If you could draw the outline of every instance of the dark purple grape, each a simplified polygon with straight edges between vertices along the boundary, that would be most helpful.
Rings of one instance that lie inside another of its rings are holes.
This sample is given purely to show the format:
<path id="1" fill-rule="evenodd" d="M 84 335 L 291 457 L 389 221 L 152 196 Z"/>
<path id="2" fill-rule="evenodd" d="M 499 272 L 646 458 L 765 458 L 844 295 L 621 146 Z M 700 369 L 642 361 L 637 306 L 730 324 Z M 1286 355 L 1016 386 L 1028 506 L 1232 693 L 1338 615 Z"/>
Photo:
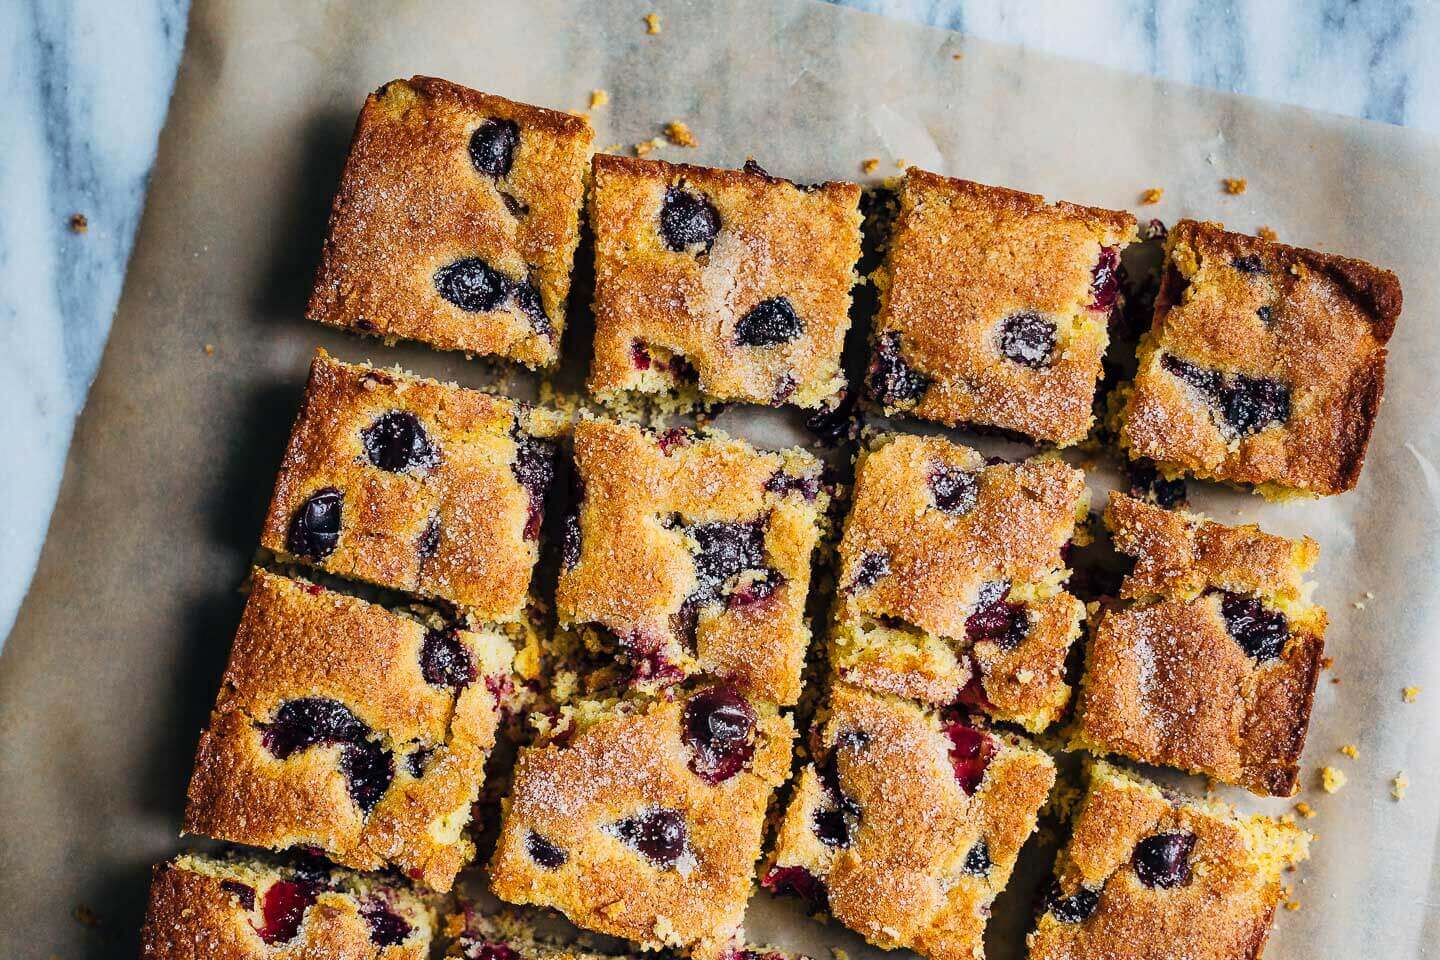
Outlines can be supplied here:
<path id="1" fill-rule="evenodd" d="M 737 321 L 735 332 L 736 341 L 741 345 L 760 347 L 774 346 L 795 340 L 803 334 L 805 325 L 788 298 L 781 296 L 761 301 Z"/>
<path id="2" fill-rule="evenodd" d="M 881 578 L 891 573 L 890 561 L 888 554 L 875 551 L 866 551 L 859 559 L 853 579 L 850 586 L 851 590 L 862 590 L 871 588 Z"/>
<path id="3" fill-rule="evenodd" d="M 358 912 L 370 928 L 370 940 L 380 947 L 396 946 L 408 939 L 412 931 L 412 925 L 392 910 L 384 900 L 375 896 L 361 904 Z"/>
<path id="4" fill-rule="evenodd" d="M 464 257 L 442 267 L 434 274 L 433 281 L 437 291 L 442 298 L 467 312 L 486 312 L 497 310 L 511 293 L 511 283 L 507 277 L 477 257 Z"/>
<path id="5" fill-rule="evenodd" d="M 683 188 L 669 188 L 665 195 L 660 214 L 659 232 L 667 248 L 677 253 L 693 249 L 697 253 L 708 253 L 720 229 L 720 217 L 714 206 L 703 196 Z"/>
<path id="6" fill-rule="evenodd" d="M 937 508 L 944 512 L 956 515 L 963 515 L 973 510 L 978 500 L 979 476 L 977 472 L 964 470 L 947 464 L 940 464 L 932 469 L 928 478 L 930 489 Z"/>
<path id="7" fill-rule="evenodd" d="M 469 143 L 469 153 L 472 164 L 477 171 L 488 176 L 499 178 L 508 175 L 513 165 L 514 155 L 519 143 L 519 128 L 515 121 L 491 118 L 482 122 L 472 134 Z"/>
<path id="8" fill-rule="evenodd" d="M 882 334 L 876 341 L 867 376 L 868 389 L 872 397 L 887 410 L 900 409 L 912 406 L 918 402 L 930 385 L 929 378 L 912 368 L 904 358 L 901 346 L 900 334 L 892 331 Z"/>
<path id="9" fill-rule="evenodd" d="M 1032 368 L 1038 369 L 1050 366 L 1053 362 L 1056 344 L 1057 328 L 1054 321 L 1032 311 L 1023 311 L 1006 317 L 1000 325 L 1000 351 L 1002 355 L 1016 363 Z"/>
<path id="10" fill-rule="evenodd" d="M 460 639 L 458 630 L 452 626 L 441 629 L 428 631 L 423 641 L 420 656 L 421 673 L 427 683 L 436 686 L 449 687 L 456 690 L 462 689 L 476 680 L 477 668 L 469 651 Z"/>
<path id="11" fill-rule="evenodd" d="M 696 693 L 686 704 L 683 715 L 682 739 L 691 751 L 690 769 L 707 782 L 717 784 L 729 779 L 741 770 L 753 755 L 756 726 L 758 718 L 754 707 L 731 686 L 716 685 Z"/>
<path id="12" fill-rule="evenodd" d="M 548 870 L 557 869 L 568 861 L 568 857 L 565 851 L 552 842 L 533 831 L 529 831 L 524 839 L 527 854 L 541 867 Z"/>
<path id="13" fill-rule="evenodd" d="M 315 492 L 301 505 L 292 518 L 287 534 L 286 549 L 291 554 L 315 562 L 325 559 L 336 549 L 340 537 L 343 496 L 338 488 L 328 487 Z"/>
<path id="14" fill-rule="evenodd" d="M 688 831 L 683 813 L 674 809 L 651 808 L 635 816 L 618 821 L 613 827 L 615 835 L 661 869 L 673 867 L 686 853 L 688 846 Z"/>
<path id="15" fill-rule="evenodd" d="M 1257 598 L 1225 591 L 1222 596 L 1221 610 L 1228 632 L 1248 655 L 1263 663 L 1280 657 L 1289 638 L 1288 620 L 1283 612 L 1266 608 Z"/>
<path id="16" fill-rule="evenodd" d="M 1169 889 L 1187 884 L 1191 878 L 1190 856 L 1196 841 L 1195 834 L 1178 832 L 1152 835 L 1141 841 L 1134 850 L 1133 865 L 1137 876 L 1146 887 Z"/>
<path id="17" fill-rule="evenodd" d="M 394 472 L 429 469 L 438 462 L 438 454 L 419 419 L 408 411 L 390 410 L 377 419 L 361 433 L 362 443 L 371 464 L 383 470 Z"/>

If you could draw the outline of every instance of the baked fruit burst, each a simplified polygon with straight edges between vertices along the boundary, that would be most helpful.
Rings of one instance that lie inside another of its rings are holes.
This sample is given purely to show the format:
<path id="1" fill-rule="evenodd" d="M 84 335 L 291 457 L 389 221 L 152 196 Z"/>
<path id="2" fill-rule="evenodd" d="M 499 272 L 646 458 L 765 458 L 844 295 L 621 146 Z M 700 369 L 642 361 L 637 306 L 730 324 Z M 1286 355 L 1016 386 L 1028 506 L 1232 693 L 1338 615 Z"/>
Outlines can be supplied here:
<path id="1" fill-rule="evenodd" d="M 334 574 L 454 604 L 479 621 L 508 622 L 522 619 L 537 550 L 545 497 L 554 476 L 555 439 L 565 427 L 559 415 L 506 398 L 372 366 L 339 362 L 320 349 L 314 357 L 306 392 L 280 471 L 260 542 L 283 559 L 304 562 Z"/>
<path id="2" fill-rule="evenodd" d="M 498 632 L 463 630 L 437 621 L 428 625 L 378 606 L 257 569 L 213 713 L 201 737 L 184 819 L 184 832 L 265 848 L 313 847 L 343 865 L 366 871 L 392 867 L 436 890 L 446 890 L 475 850 L 465 833 L 496 735 L 502 697 L 510 688 L 511 646 Z"/>
<path id="3" fill-rule="evenodd" d="M 595 157 L 589 221 L 595 237 L 595 353 L 588 386 L 602 401 L 615 402 L 630 392 L 671 395 L 688 406 L 703 399 L 816 408 L 837 403 L 846 380 L 839 366 L 860 247 L 859 186 L 845 182 L 803 186 L 769 175 L 751 161 L 739 172 L 600 154 Z"/>
<path id="4" fill-rule="evenodd" d="M 415 893 L 396 881 L 334 868 L 318 860 L 288 862 L 251 855 L 219 857 L 183 854 L 153 868 L 148 910 L 141 938 L 143 960 L 263 960 L 274 957 L 323 957 L 329 960 L 426 960 L 435 930 L 433 912 Z"/>
<path id="5" fill-rule="evenodd" d="M 562 112 L 522 104 L 435 78 L 420 76 L 388 83 L 366 98 L 330 215 L 329 232 L 306 314 L 311 320 L 387 339 L 415 339 L 441 349 L 502 356 L 536 367 L 551 366 L 558 357 L 593 131 L 584 119 Z"/>
<path id="6" fill-rule="evenodd" d="M 985 728 L 959 714 L 938 712 L 898 698 L 869 692 L 841 683 L 832 688 L 814 762 L 803 768 L 761 883 L 773 892 L 797 894 L 880 947 L 907 947 L 932 960 L 969 960 L 983 955 L 983 935 L 993 899 L 1006 885 L 1020 849 L 1030 834 L 1056 776 L 1051 757 L 1019 736 Z"/>
<path id="7" fill-rule="evenodd" d="M 1231 527 L 1191 514 L 1169 511 L 1114 493 L 1105 515 L 1117 550 L 1135 559 L 1134 569 L 1121 584 L 1121 602 L 1104 611 L 1093 625 L 1073 732 L 1074 745 L 1098 753 L 1115 753 L 1153 764 L 1173 766 L 1247 788 L 1257 794 L 1293 795 L 1322 657 L 1326 613 L 1308 600 L 1310 587 L 1301 576 L 1318 558 L 1318 545 L 1308 538 L 1291 540 L 1262 532 L 1257 526 Z"/>
<path id="8" fill-rule="evenodd" d="M 1282 896 L 1281 873 L 1308 856 L 1309 834 L 1263 815 L 1242 816 L 1220 801 L 1181 800 L 1165 793 L 1156 785 L 1101 761 L 1092 761 L 1088 770 L 1089 786 L 1074 815 L 1070 840 L 1057 858 L 1055 882 L 1045 898 L 1035 930 L 1028 936 L 1029 960 L 1071 960 L 1082 957 L 1104 957 L 1108 960 L 1148 960 L 1159 957 L 1205 958 L 1209 960 L 1257 960 L 1262 954 L 1276 907 Z"/>
<path id="9" fill-rule="evenodd" d="M 910 167 L 900 185 L 900 206 L 884 262 L 874 278 L 881 295 L 868 378 L 869 395 L 887 415 L 905 414 L 950 425 L 978 425 L 1019 433 L 1044 443 L 1065 447 L 1087 438 L 1092 423 L 1092 407 L 1108 337 L 1108 322 L 1118 299 L 1119 252 L 1136 238 L 1136 222 L 1128 213 L 1059 202 L 1047 205 L 1043 197 L 951 178 Z"/>
<path id="10" fill-rule="evenodd" d="M 1186 474 L 1250 486 L 1266 496 L 1337 494 L 1356 486 L 1383 392 L 1387 346 L 1402 306 L 1401 287 L 1394 274 L 1363 262 L 1224 231 L 1219 224 L 1182 220 L 1171 229 L 1152 328 L 1140 345 L 1138 374 L 1120 411 L 1119 434 L 1131 457 L 1152 459 L 1169 475 Z"/>
<path id="11" fill-rule="evenodd" d="M 761 846 L 767 804 L 774 790 L 789 774 L 794 726 L 770 704 L 749 699 L 729 684 L 712 684 L 658 698 L 576 702 L 562 709 L 559 721 L 519 756 L 490 873 L 492 891 L 504 901 L 555 907 L 580 927 L 632 940 L 645 949 L 681 948 L 711 957 L 741 942 L 741 924 Z"/>
<path id="12" fill-rule="evenodd" d="M 783 705 L 797 701 L 810 630 L 804 615 L 814 548 L 829 498 L 821 484 L 821 463 L 804 451 L 760 452 L 742 440 L 717 433 L 702 434 L 679 429 L 657 434 L 632 424 L 590 419 L 575 425 L 575 469 L 579 484 L 577 512 L 567 519 L 556 599 L 559 623 L 570 632 L 582 655 L 603 664 L 589 676 L 592 688 L 626 684 L 653 690 L 697 673 L 726 678 L 751 695 Z"/>
<path id="13" fill-rule="evenodd" d="M 837 677 L 860 686 L 941 705 L 958 702 L 1037 732 L 1051 725 L 1067 704 L 1071 690 L 1064 678 L 1065 657 L 1079 635 L 1084 606 L 1064 589 L 1066 550 L 1087 510 L 1083 474 L 1056 459 L 1036 459 L 1019 463 L 991 462 L 972 449 L 937 438 L 889 434 L 860 455 L 852 504 L 840 545 L 840 575 L 831 628 L 830 660 Z"/>

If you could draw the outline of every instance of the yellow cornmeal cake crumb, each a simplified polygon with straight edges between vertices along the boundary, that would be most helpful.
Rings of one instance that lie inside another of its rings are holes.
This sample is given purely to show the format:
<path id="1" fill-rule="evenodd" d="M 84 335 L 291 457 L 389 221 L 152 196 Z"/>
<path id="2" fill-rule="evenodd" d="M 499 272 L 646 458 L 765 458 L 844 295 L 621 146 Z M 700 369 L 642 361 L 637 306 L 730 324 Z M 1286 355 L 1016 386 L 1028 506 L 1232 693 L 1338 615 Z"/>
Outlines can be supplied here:
<path id="1" fill-rule="evenodd" d="M 871 157 L 864 160 L 861 164 L 861 169 L 864 174 L 872 174 L 878 167 L 880 162 L 878 158 Z"/>
<path id="2" fill-rule="evenodd" d="M 214 345 L 207 342 L 202 349 L 206 356 L 214 356 L 216 349 Z"/>
<path id="3" fill-rule="evenodd" d="M 1270 227 L 1262 225 L 1257 231 L 1257 236 L 1271 242 L 1278 240 L 1278 235 L 1276 231 Z"/>
<path id="4" fill-rule="evenodd" d="M 909 166 L 909 164 L 907 160 L 903 158 L 897 158 L 896 163 L 896 167 L 903 170 Z"/>
<path id="5" fill-rule="evenodd" d="M 1248 181 L 1244 178 L 1226 178 L 1223 182 L 1226 194 L 1237 195 L 1244 194 L 1248 187 Z"/>
<path id="6" fill-rule="evenodd" d="M 1321 784 L 1326 793 L 1332 794 L 1338 792 L 1346 783 L 1348 778 L 1344 772 L 1331 766 L 1325 766 L 1320 769 Z"/>
<path id="7" fill-rule="evenodd" d="M 1403 800 L 1409 785 L 1409 780 L 1407 775 L 1402 771 L 1397 774 L 1391 781 L 1391 793 L 1393 798 L 1397 801 Z"/>
<path id="8" fill-rule="evenodd" d="M 1353 759 L 1358 757 L 1358 748 L 1352 744 L 1346 744 L 1339 749 L 1341 753 Z"/>
<path id="9" fill-rule="evenodd" d="M 1155 187 L 1144 190 L 1141 196 L 1141 203 L 1148 205 L 1157 204 L 1162 199 L 1164 192 L 1163 188 Z"/>
<path id="10" fill-rule="evenodd" d="M 1284 905 L 1286 910 L 1293 912 L 1301 909 L 1301 905 L 1299 901 L 1291 899 L 1286 901 Z"/>
<path id="11" fill-rule="evenodd" d="M 607 91 L 603 89 L 595 89 L 591 91 L 590 100 L 590 107 L 592 110 L 604 106 L 609 103 L 609 95 Z"/>
<path id="12" fill-rule="evenodd" d="M 78 234 L 82 234 L 88 231 L 88 219 L 83 213 L 74 213 L 69 220 L 69 226 L 72 232 Z"/>
<path id="13" fill-rule="evenodd" d="M 1402 689 L 1402 698 L 1405 703 L 1415 703 L 1423 689 L 1418 686 L 1409 686 Z"/>
<path id="14" fill-rule="evenodd" d="M 633 148 L 634 152 L 637 157 L 644 157 L 657 148 L 663 146 L 666 142 L 664 138 L 658 136 L 646 141 L 636 143 Z"/>
<path id="15" fill-rule="evenodd" d="M 1300 801 L 1295 804 L 1295 808 L 1296 812 L 1306 819 L 1313 818 L 1316 814 L 1314 808 L 1305 801 Z"/>
<path id="16" fill-rule="evenodd" d="M 647 34 L 654 35 L 661 33 L 661 21 L 658 13 L 649 13 L 643 18 L 647 28 Z"/>
<path id="17" fill-rule="evenodd" d="M 674 121 L 667 124 L 664 129 L 664 134 L 670 142 L 677 146 L 691 148 L 698 146 L 698 140 L 686 123 L 679 121 Z"/>

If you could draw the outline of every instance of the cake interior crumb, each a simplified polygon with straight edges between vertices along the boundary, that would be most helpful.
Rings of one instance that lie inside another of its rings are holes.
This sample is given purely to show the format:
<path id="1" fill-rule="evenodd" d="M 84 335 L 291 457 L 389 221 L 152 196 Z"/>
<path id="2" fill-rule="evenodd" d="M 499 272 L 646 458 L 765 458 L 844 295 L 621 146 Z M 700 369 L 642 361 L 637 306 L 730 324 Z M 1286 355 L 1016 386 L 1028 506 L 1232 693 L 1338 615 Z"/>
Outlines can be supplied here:
<path id="1" fill-rule="evenodd" d="M 648 34 L 655 35 L 661 32 L 660 14 L 653 12 L 645 15 L 644 20 Z"/>
<path id="2" fill-rule="evenodd" d="M 1143 191 L 1141 195 L 1141 200 L 1142 204 L 1151 205 L 1159 203 L 1162 198 L 1164 193 L 1164 189 L 1160 187 L 1152 187 Z"/>
<path id="3" fill-rule="evenodd" d="M 1244 178 L 1225 178 L 1223 181 L 1225 192 L 1231 195 L 1237 195 L 1244 194 L 1248 188 L 1248 180 Z"/>
<path id="4" fill-rule="evenodd" d="M 1321 784 L 1326 793 L 1335 794 L 1346 784 L 1348 778 L 1344 772 L 1331 766 L 1325 766 L 1320 769 Z"/>

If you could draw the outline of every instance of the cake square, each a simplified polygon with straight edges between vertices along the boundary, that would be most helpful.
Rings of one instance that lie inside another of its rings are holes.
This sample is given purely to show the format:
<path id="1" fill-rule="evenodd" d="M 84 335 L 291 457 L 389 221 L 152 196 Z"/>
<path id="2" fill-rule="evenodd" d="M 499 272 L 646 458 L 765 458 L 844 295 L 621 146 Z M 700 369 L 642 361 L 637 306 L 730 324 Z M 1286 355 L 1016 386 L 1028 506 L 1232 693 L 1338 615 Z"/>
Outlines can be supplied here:
<path id="1" fill-rule="evenodd" d="M 881 294 L 868 379 L 869 394 L 887 415 L 905 414 L 953 426 L 968 424 L 1014 432 L 1059 447 L 1085 440 L 1093 420 L 1092 406 L 1108 340 L 1108 320 L 1116 301 L 1120 250 L 1136 239 L 1136 220 L 1128 213 L 1060 202 L 1046 204 L 1044 197 L 937 175 L 913 167 L 907 170 L 898 194 L 900 206 L 883 265 L 874 277 Z"/>
<path id="2" fill-rule="evenodd" d="M 1104 957 L 1108 960 L 1150 960 L 1157 957 L 1183 957 L 1198 960 L 1258 960 L 1262 954 L 1277 904 L 1283 898 L 1281 872 L 1308 857 L 1308 833 L 1263 815 L 1242 816 L 1222 802 L 1180 798 L 1102 761 L 1092 761 L 1088 771 L 1089 788 L 1073 816 L 1071 839 L 1056 859 L 1056 877 L 1028 943 L 1030 960 L 1071 960 L 1078 957 Z"/>
<path id="3" fill-rule="evenodd" d="M 751 161 L 743 170 L 725 170 L 600 154 L 594 157 L 589 221 L 595 237 L 595 353 L 588 386 L 603 402 L 619 401 L 626 393 L 675 394 L 687 405 L 703 399 L 816 408 L 835 405 L 846 383 L 840 363 L 860 247 L 859 186 L 835 181 L 806 187 L 769 175 Z"/>
<path id="4" fill-rule="evenodd" d="M 305 396 L 284 457 L 261 538 L 262 545 L 285 560 L 309 563 L 331 573 L 454 604 L 482 622 L 517 621 L 523 617 L 534 564 L 545 496 L 553 479 L 554 440 L 565 427 L 559 415 L 502 397 L 366 365 L 342 363 L 319 349 L 312 363 Z"/>
<path id="5" fill-rule="evenodd" d="M 578 702 L 563 709 L 558 723 L 544 731 L 536 746 L 521 750 L 490 871 L 491 891 L 507 902 L 553 907 L 581 927 L 634 941 L 645 949 L 680 948 L 708 958 L 742 941 L 741 925 L 761 847 L 768 801 L 789 773 L 794 725 L 772 705 L 744 697 L 733 686 L 718 684 L 657 698 Z"/>
<path id="6" fill-rule="evenodd" d="M 435 78 L 419 76 L 389 82 L 366 98 L 330 215 L 329 231 L 307 310 L 308 319 L 385 339 L 415 339 L 440 349 L 501 356 L 535 367 L 551 366 L 558 358 L 593 132 L 584 118 L 520 103 Z"/>
<path id="7" fill-rule="evenodd" d="M 330 867 L 320 862 L 288 863 L 268 858 L 237 855 L 226 857 L 184 854 L 154 867 L 140 955 L 145 960 L 264 960 L 271 957 L 323 957 L 329 960 L 427 960 L 434 932 L 434 912 L 413 892 L 398 882 Z"/>
<path id="8" fill-rule="evenodd" d="M 1078 637 L 1085 607 L 1065 589 L 1067 544 L 1076 539 L 1087 512 L 1083 473 L 1056 459 L 1034 459 L 1019 463 L 989 462 L 975 450 L 938 438 L 896 434 L 878 437 L 860 456 L 851 506 L 839 548 L 840 573 L 831 626 L 830 661 L 839 678 L 870 689 L 944 705 L 958 701 L 1038 733 L 1057 719 L 1071 697 L 1064 670 L 1067 653 Z"/>
<path id="9" fill-rule="evenodd" d="M 1265 496 L 1337 494 L 1356 486 L 1383 392 L 1387 347 L 1403 304 L 1400 283 L 1394 274 L 1367 263 L 1225 231 L 1220 224 L 1181 220 L 1170 230 L 1153 323 L 1140 348 L 1138 372 L 1121 415 L 1120 439 L 1132 458 L 1151 458 L 1169 475 L 1183 474 L 1251 486 Z"/>
<path id="10" fill-rule="evenodd" d="M 761 452 L 739 438 L 676 429 L 658 435 L 633 424 L 598 420 L 580 421 L 574 432 L 575 468 L 580 487 L 578 513 L 567 519 L 556 602 L 560 626 L 579 636 L 585 652 L 615 664 L 592 672 L 592 686 L 627 684 L 653 689 L 696 674 L 724 677 L 754 696 L 784 705 L 798 700 L 803 665 L 811 634 L 805 616 L 812 557 L 829 497 L 821 483 L 822 464 L 805 451 Z"/>
<path id="11" fill-rule="evenodd" d="M 1115 753 L 1152 764 L 1172 766 L 1245 787 L 1258 794 L 1293 795 L 1324 648 L 1325 611 L 1308 600 L 1310 587 L 1301 576 L 1318 559 L 1318 546 L 1308 538 L 1292 540 L 1265 533 L 1254 525 L 1231 527 L 1192 514 L 1169 511 L 1114 493 L 1105 514 L 1116 548 L 1136 561 L 1120 588 L 1123 602 L 1103 611 L 1092 626 L 1073 733 L 1074 745 L 1100 754 Z"/>
<path id="12" fill-rule="evenodd" d="M 474 844 L 464 835 L 496 736 L 502 698 L 510 690 L 511 646 L 502 635 L 419 621 L 317 586 L 256 570 L 214 711 L 200 741 L 184 819 L 184 832 L 265 848 L 314 847 L 339 863 L 364 871 L 392 867 L 436 890 L 448 890 L 458 870 L 474 856 Z"/>
<path id="13" fill-rule="evenodd" d="M 943 715 L 916 703 L 838 683 L 831 691 L 814 761 L 803 768 L 761 883 L 769 890 L 798 894 L 881 948 L 908 948 L 931 960 L 972 960 L 983 955 L 983 936 L 993 900 L 1006 885 L 1020 849 L 1033 830 L 1056 776 L 1052 759 L 1020 736 L 984 728 L 952 712 Z"/>

